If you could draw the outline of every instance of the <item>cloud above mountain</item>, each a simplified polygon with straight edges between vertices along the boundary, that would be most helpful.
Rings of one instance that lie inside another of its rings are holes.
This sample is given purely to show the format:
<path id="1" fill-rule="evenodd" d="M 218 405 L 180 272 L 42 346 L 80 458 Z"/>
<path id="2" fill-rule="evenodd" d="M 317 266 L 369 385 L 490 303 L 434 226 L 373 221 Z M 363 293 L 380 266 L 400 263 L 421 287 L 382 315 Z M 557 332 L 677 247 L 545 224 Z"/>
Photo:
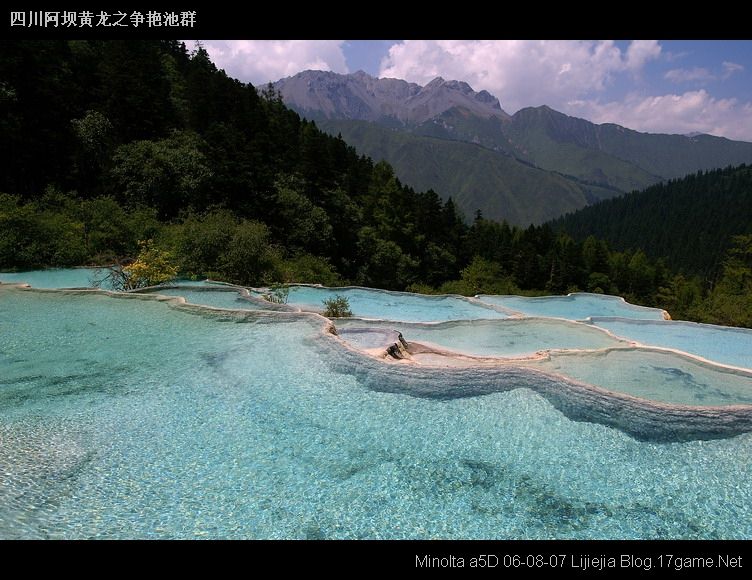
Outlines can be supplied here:
<path id="1" fill-rule="evenodd" d="M 705 89 L 681 93 L 652 96 L 645 96 L 634 93 L 626 96 L 623 100 L 604 103 L 589 101 L 578 101 L 570 103 L 570 112 L 576 116 L 585 117 L 597 123 L 616 122 L 621 125 L 641 131 L 657 133 L 674 133 L 685 134 L 697 132 L 745 140 L 752 140 L 752 102 L 741 103 L 736 99 L 721 99 L 712 97 Z"/>
<path id="2" fill-rule="evenodd" d="M 680 133 L 698 131 L 740 139 L 752 139 L 752 103 L 733 98 L 716 98 L 706 90 L 692 90 L 677 94 L 653 94 L 641 77 L 647 64 L 662 58 L 662 45 L 656 40 L 638 40 L 621 49 L 614 41 L 541 41 L 419 40 L 402 42 L 392 46 L 381 64 L 380 76 L 391 76 L 422 84 L 437 76 L 464 79 L 477 90 L 486 89 L 500 99 L 503 107 L 511 113 L 525 106 L 547 105 L 568 114 L 584 117 L 596 122 L 612 122 L 642 131 Z M 724 79 L 744 70 L 743 65 L 725 61 L 719 74 L 714 74 L 705 68 L 673 69 L 665 74 L 665 78 L 675 83 Z M 633 89 L 617 99 L 608 99 L 605 93 L 617 83 L 633 85 Z M 664 60 L 672 60 L 669 53 Z"/>
<path id="3" fill-rule="evenodd" d="M 366 51 L 370 45 L 384 55 L 378 70 L 368 68 L 371 74 L 398 78 L 424 85 L 436 77 L 466 81 L 477 91 L 485 89 L 500 99 L 502 107 L 511 114 L 526 106 L 548 105 L 557 110 L 598 122 L 612 122 L 643 131 L 679 133 L 695 131 L 752 141 L 752 101 L 741 84 L 732 92 L 728 86 L 747 75 L 744 58 L 718 58 L 713 64 L 700 57 L 723 46 L 698 43 L 694 51 L 677 51 L 671 43 L 652 40 L 637 40 L 629 43 L 612 41 L 408 40 L 390 44 L 367 41 L 313 40 L 291 41 L 248 40 L 232 41 L 223 40 L 203 42 L 213 60 L 231 76 L 260 85 L 310 69 L 347 73 L 365 65 L 357 64 L 353 50 Z"/>
<path id="4" fill-rule="evenodd" d="M 280 78 L 293 75 L 303 70 L 322 70 L 343 73 L 348 72 L 345 56 L 342 49 L 344 41 L 340 40 L 211 40 L 201 42 L 212 59 L 220 68 L 224 68 L 230 75 L 255 85 L 262 85 Z"/>
<path id="5" fill-rule="evenodd" d="M 504 107 L 513 112 L 526 106 L 550 105 L 554 106 L 604 90 L 618 73 L 638 74 L 645 63 L 660 56 L 661 46 L 655 41 L 633 41 L 624 52 L 612 41 L 491 41 L 419 40 L 402 42 L 391 47 L 387 56 L 382 62 L 380 76 L 390 76 L 424 84 L 437 76 L 464 80 L 477 90 L 485 89 L 499 97 Z"/>

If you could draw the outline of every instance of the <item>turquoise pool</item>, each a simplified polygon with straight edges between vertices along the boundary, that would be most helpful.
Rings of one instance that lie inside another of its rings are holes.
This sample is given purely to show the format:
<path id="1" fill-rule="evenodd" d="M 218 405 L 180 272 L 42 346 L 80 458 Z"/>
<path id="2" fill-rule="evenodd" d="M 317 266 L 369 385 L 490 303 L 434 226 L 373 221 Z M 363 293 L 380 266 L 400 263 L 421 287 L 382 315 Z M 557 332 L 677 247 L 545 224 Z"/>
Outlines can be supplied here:
<path id="1" fill-rule="evenodd" d="M 598 386 L 608 390 L 627 394 L 645 399 L 675 404 L 719 406 L 730 405 L 752 405 L 752 373 L 739 373 L 701 363 L 693 359 L 666 352 L 629 349 L 615 349 L 605 352 L 551 354 L 550 360 L 534 364 L 538 368 Z"/>
<path id="2" fill-rule="evenodd" d="M 703 406 L 752 405 L 752 372 L 736 372 L 675 353 L 628 347 L 630 343 L 619 340 L 602 331 L 584 324 L 552 319 L 511 319 L 498 321 L 461 321 L 432 324 L 373 322 L 347 320 L 337 321 L 336 326 L 344 340 L 364 349 L 389 343 L 384 338 L 372 344 L 367 342 L 368 334 L 362 337 L 352 333 L 358 329 L 376 331 L 397 330 L 409 344 L 414 341 L 445 351 L 484 357 L 533 357 L 525 365 L 613 391 L 649 400 L 673 404 Z M 541 358 L 532 356 L 541 352 L 546 354 Z"/>
<path id="3" fill-rule="evenodd" d="M 264 309 L 262 305 L 248 300 L 242 299 L 236 290 L 197 290 L 191 289 L 195 286 L 188 286 L 184 287 L 159 289 L 153 292 L 165 296 L 179 296 L 185 298 L 188 303 L 226 309 L 255 310 L 260 310 Z"/>
<path id="4" fill-rule="evenodd" d="M 504 320 L 456 321 L 433 324 L 372 322 L 352 320 L 335 321 L 336 329 L 364 328 L 382 328 L 399 330 L 407 342 L 414 341 L 460 353 L 477 356 L 518 357 L 552 349 L 598 349 L 617 346 L 625 343 L 600 330 L 586 325 L 551 319 L 508 319 Z"/>
<path id="5" fill-rule="evenodd" d="M 414 322 L 426 322 L 459 319 L 482 319 L 507 318 L 508 314 L 469 300 L 453 296 L 433 296 L 357 288 L 328 288 L 309 286 L 291 286 L 287 303 L 307 311 L 322 312 L 324 308 L 323 301 L 339 295 L 348 298 L 354 317 Z"/>
<path id="6" fill-rule="evenodd" d="M 752 369 L 752 330 L 740 329 L 678 321 L 664 321 L 660 322 L 627 320 L 614 318 L 595 318 L 593 324 L 610 331 L 619 336 L 640 342 L 644 344 L 681 350 L 714 361 L 729 365 Z"/>
<path id="7" fill-rule="evenodd" d="M 50 269 L 16 272 L 0 272 L 0 283 L 27 283 L 36 288 L 48 289 L 67 288 L 88 288 L 95 287 L 95 283 L 103 278 L 107 274 L 104 270 L 96 268 L 74 268 L 70 269 Z M 216 286 L 216 283 L 205 281 L 179 280 L 181 286 Z M 112 289 L 105 283 L 101 288 L 106 289 Z"/>
<path id="8" fill-rule="evenodd" d="M 590 317 L 606 317 L 613 316 L 634 319 L 663 320 L 663 310 L 629 304 L 619 297 L 584 293 L 577 293 L 564 296 L 528 297 L 514 296 L 478 295 L 479 299 L 487 303 L 520 312 L 527 316 L 553 317 L 574 320 L 584 320 Z"/>
<path id="9" fill-rule="evenodd" d="M 660 443 L 629 435 L 631 420 L 661 430 L 660 408 L 625 399 L 614 408 L 607 397 L 558 376 L 613 388 L 621 379 L 623 392 L 658 401 L 669 390 L 682 396 L 674 402 L 705 406 L 745 402 L 751 385 L 747 377 L 669 353 L 627 348 L 552 355 L 550 359 L 511 368 L 431 369 L 404 362 L 383 362 L 343 348 L 339 339 L 325 332 L 326 321 L 318 316 L 295 312 L 216 311 L 161 302 L 142 295 L 116 296 L 75 292 L 42 292 L 0 287 L 0 538 L 752 538 L 752 484 L 747 457 L 752 456 L 752 432 L 712 439 L 672 438 L 672 427 L 667 427 Z M 625 428 L 613 428 L 604 413 L 608 408 Z M 491 328 L 493 321 L 458 323 Z M 580 405 L 588 399 L 596 405 L 585 413 Z M 713 386 L 723 376 L 725 392 Z M 405 339 L 414 325 L 403 324 Z"/>
<path id="10" fill-rule="evenodd" d="M 94 287 L 94 281 L 104 276 L 103 271 L 95 268 L 77 268 L 73 269 L 52 269 L 18 272 L 0 272 L 0 282 L 9 283 L 27 283 L 34 287 L 47 289 L 62 288 L 85 288 Z"/>

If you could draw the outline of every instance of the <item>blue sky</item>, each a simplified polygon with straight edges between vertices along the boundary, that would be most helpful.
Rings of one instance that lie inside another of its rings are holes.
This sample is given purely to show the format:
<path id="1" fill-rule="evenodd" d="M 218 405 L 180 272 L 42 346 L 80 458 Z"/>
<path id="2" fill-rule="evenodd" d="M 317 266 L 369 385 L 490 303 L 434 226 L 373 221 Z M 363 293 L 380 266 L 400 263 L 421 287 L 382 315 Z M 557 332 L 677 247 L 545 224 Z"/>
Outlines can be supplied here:
<path id="1" fill-rule="evenodd" d="M 486 89 L 499 98 L 504 109 L 511 114 L 526 106 L 548 105 L 562 112 L 601 123 L 612 122 L 642 131 L 676 133 L 704 132 L 730 138 L 752 141 L 752 41 L 608 41 L 348 40 L 264 41 L 238 40 L 234 41 L 202 41 L 216 64 L 238 79 L 259 85 L 308 69 L 327 70 L 344 73 L 362 70 L 374 76 L 390 76 L 424 85 L 436 76 L 466 81 L 476 90 Z"/>

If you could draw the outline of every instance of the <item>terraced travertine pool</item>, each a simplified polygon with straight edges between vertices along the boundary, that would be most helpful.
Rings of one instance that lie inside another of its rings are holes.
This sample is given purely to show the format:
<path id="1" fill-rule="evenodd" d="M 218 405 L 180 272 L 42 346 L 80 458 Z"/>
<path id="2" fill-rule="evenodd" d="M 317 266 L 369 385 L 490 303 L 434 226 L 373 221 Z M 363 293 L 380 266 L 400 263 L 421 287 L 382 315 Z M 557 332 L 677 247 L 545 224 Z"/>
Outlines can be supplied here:
<path id="1" fill-rule="evenodd" d="M 593 318 L 593 324 L 625 338 L 638 341 L 644 344 L 684 351 L 719 363 L 752 369 L 752 330 L 739 328 L 734 328 L 680 321 L 663 321 L 631 320 L 616 318 Z"/>
<path id="2" fill-rule="evenodd" d="M 401 304 L 391 293 L 359 289 L 370 310 L 357 313 L 363 318 L 333 321 L 341 336 L 332 335 L 330 323 L 314 313 L 249 310 L 234 292 L 175 288 L 148 295 L 116 295 L 87 291 L 36 291 L 3 284 L 0 295 L 0 538 L 752 538 L 752 483 L 749 460 L 752 450 L 752 381 L 745 370 L 725 368 L 712 348 L 694 354 L 674 333 L 689 333 L 694 326 L 657 319 L 638 328 L 591 320 L 589 324 L 525 317 L 519 309 L 495 310 L 454 296 L 438 299 L 407 295 Z M 374 353 L 402 332 L 405 358 L 380 360 Z M 440 359 L 462 361 L 462 366 L 427 363 L 409 351 L 420 344 Z M 718 341 L 740 331 L 713 326 Z M 743 353 L 732 356 L 735 367 L 749 367 Z M 321 305 L 290 300 L 290 310 Z M 37 286 L 56 287 L 39 272 Z M 181 304 L 178 295 L 211 308 Z M 583 319 L 580 312 L 558 318 Z"/>
<path id="3" fill-rule="evenodd" d="M 238 291 L 228 288 L 202 288 L 201 290 L 195 289 L 191 286 L 180 286 L 182 287 L 167 288 L 155 290 L 155 292 L 164 296 L 168 296 L 183 297 L 188 303 L 226 309 L 253 310 L 259 310 L 264 309 L 263 305 L 258 302 L 252 302 L 243 298 Z"/>
<path id="4" fill-rule="evenodd" d="M 323 312 L 323 301 L 338 295 L 347 297 L 354 315 L 361 318 L 382 319 L 409 322 L 424 322 L 466 319 L 493 319 L 510 317 L 510 313 L 479 301 L 457 296 L 430 296 L 398 292 L 376 291 L 372 289 L 352 287 L 342 288 L 328 288 L 298 285 L 290 288 L 288 304 L 313 312 Z"/>
<path id="5" fill-rule="evenodd" d="M 633 319 L 664 320 L 664 314 L 663 310 L 629 304 L 619 297 L 584 293 L 576 293 L 565 296 L 527 297 L 517 296 L 502 296 L 482 295 L 478 296 L 483 302 L 523 313 L 527 316 L 553 317 L 574 320 L 584 320 L 591 317 L 605 317 L 612 316 Z"/>

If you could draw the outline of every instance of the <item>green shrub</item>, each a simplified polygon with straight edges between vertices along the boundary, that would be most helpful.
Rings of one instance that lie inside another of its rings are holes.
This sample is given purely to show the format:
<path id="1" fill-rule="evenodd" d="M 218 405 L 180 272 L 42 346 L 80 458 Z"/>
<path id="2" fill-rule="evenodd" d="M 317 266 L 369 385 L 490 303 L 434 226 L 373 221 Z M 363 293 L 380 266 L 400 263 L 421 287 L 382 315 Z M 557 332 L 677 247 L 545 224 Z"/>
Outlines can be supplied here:
<path id="1" fill-rule="evenodd" d="M 289 294 L 289 287 L 279 283 L 274 283 L 269 288 L 269 292 L 263 294 L 263 298 L 272 303 L 277 304 L 285 304 L 288 302 Z"/>
<path id="2" fill-rule="evenodd" d="M 104 269 L 106 276 L 98 281 L 98 285 L 108 279 L 114 290 L 125 291 L 167 283 L 174 279 L 177 275 L 177 269 L 173 263 L 171 254 L 153 245 L 153 240 L 139 241 L 141 249 L 136 259 L 126 265 L 117 264 Z"/>
<path id="3" fill-rule="evenodd" d="M 467 296 L 473 296 L 476 294 L 475 290 L 466 280 L 456 280 L 452 281 L 448 281 L 444 283 L 439 287 L 438 292 L 441 294 L 455 294 Z"/>
<path id="4" fill-rule="evenodd" d="M 265 284 L 272 280 L 279 280 L 277 269 L 280 259 L 279 251 L 272 245 L 270 232 L 268 226 L 261 222 L 244 220 L 236 228 L 233 236 L 224 252 L 220 257 L 220 270 L 226 280 L 243 285 L 258 286 Z"/>
<path id="5" fill-rule="evenodd" d="M 348 298 L 340 295 L 337 295 L 333 298 L 322 301 L 325 307 L 324 316 L 330 318 L 349 317 L 353 315 Z"/>
<path id="6" fill-rule="evenodd" d="M 331 264 L 326 258 L 305 253 L 300 253 L 294 257 L 284 260 L 280 266 L 282 278 L 286 283 L 310 283 L 321 284 L 325 286 L 337 286 L 342 284 L 342 279 Z"/>
<path id="7" fill-rule="evenodd" d="M 404 290 L 412 293 L 431 295 L 439 293 L 435 288 L 427 284 L 421 283 L 412 283 Z"/>

